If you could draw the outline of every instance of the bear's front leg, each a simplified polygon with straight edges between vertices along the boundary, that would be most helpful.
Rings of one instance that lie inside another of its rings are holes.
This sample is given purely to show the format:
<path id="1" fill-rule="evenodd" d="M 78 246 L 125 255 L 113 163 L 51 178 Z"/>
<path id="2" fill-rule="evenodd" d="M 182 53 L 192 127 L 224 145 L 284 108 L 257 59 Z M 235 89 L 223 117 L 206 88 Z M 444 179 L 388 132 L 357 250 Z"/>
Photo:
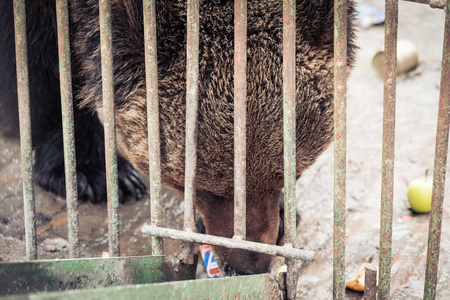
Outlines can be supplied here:
<path id="1" fill-rule="evenodd" d="M 78 195 L 79 199 L 91 201 L 93 203 L 107 200 L 106 189 L 105 156 L 103 127 L 95 114 L 86 111 L 76 110 L 74 115 L 75 121 L 75 136 L 76 152 Z M 61 128 L 46 133 L 45 137 L 35 148 L 35 159 L 34 170 L 36 183 L 44 189 L 52 192 L 61 197 L 66 198 L 65 184 L 63 142 Z M 122 203 L 130 196 L 136 199 L 139 199 L 146 194 L 146 188 L 144 184 L 140 179 L 138 173 L 124 157 L 118 154 L 117 160 L 118 164 L 119 199 Z"/>

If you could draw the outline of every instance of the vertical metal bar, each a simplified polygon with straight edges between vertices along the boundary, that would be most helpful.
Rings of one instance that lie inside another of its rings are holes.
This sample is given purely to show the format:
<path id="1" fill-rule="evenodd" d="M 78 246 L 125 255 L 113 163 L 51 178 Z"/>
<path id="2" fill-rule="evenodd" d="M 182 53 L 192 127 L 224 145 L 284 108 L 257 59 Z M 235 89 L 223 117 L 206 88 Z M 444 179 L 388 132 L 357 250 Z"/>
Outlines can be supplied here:
<path id="1" fill-rule="evenodd" d="M 246 73 L 247 55 L 247 0 L 235 0 L 235 22 L 234 67 L 234 153 L 235 151 L 234 163 L 234 238 L 246 239 L 246 113 L 247 105 L 246 101 L 247 91 Z"/>
<path id="2" fill-rule="evenodd" d="M 191 232 L 195 226 L 195 214 L 194 203 L 196 195 L 196 176 L 197 154 L 197 127 L 198 99 L 199 51 L 199 0 L 188 0 L 187 5 L 187 77 L 186 112 L 186 146 L 185 173 L 184 230 Z M 188 263 L 193 263 L 193 244 L 186 244 L 184 248 L 185 250 L 183 259 Z"/>
<path id="3" fill-rule="evenodd" d="M 57 0 L 56 4 L 57 12 L 58 45 L 59 57 L 60 79 L 61 98 L 63 129 L 64 155 L 65 172 L 66 194 L 68 222 L 69 250 L 69 254 L 71 258 L 80 258 L 80 252 L 78 210 L 77 175 L 76 168 L 75 139 L 72 93 L 71 64 L 69 36 L 68 0 Z"/>
<path id="4" fill-rule="evenodd" d="M 156 23 L 156 6 L 154 0 L 144 0 L 144 24 L 145 46 L 145 53 L 147 100 L 147 115 L 148 133 L 149 155 L 150 192 L 151 210 L 151 220 L 153 226 L 161 226 L 163 211 L 162 207 L 161 188 L 161 174 L 160 151 L 160 135 L 159 112 L 158 86 L 157 69 L 157 46 Z M 163 255 L 163 238 L 152 237 L 152 255 Z"/>
<path id="5" fill-rule="evenodd" d="M 290 246 L 295 242 L 296 236 L 296 132 L 295 93 L 296 87 L 295 83 L 296 27 L 296 1 L 292 0 L 284 0 L 283 3 L 283 101 L 284 147 L 284 182 L 285 204 L 285 243 Z M 296 289 L 295 260 L 287 260 L 288 271 L 287 274 L 287 293 L 288 299 L 295 299 L 296 293 Z"/>
<path id="6" fill-rule="evenodd" d="M 379 295 L 380 299 L 388 299 L 390 288 L 391 260 L 392 238 L 393 200 L 394 176 L 395 136 L 395 112 L 396 90 L 397 50 L 398 1 L 399 0 L 386 0 L 385 48 L 386 57 L 385 62 L 384 94 L 383 131 L 382 170 L 381 212 L 380 225 L 380 245 L 379 268 L 380 273 L 379 286 Z"/>
<path id="7" fill-rule="evenodd" d="M 14 15 L 15 37 L 16 62 L 17 76 L 17 86 L 20 127 L 21 159 L 22 171 L 24 202 L 25 230 L 27 260 L 37 259 L 35 221 L 35 204 L 32 166 L 33 166 L 32 146 L 31 123 L 28 71 L 27 47 L 26 24 L 25 0 L 14 0 Z"/>
<path id="8" fill-rule="evenodd" d="M 448 148 L 450 117 L 450 1 L 447 1 L 446 18 L 445 25 L 442 67 L 438 121 L 436 140 L 435 163 L 433 181 L 432 203 L 429 227 L 426 274 L 424 292 L 424 299 L 436 299 L 436 290 L 440 245 L 443 205 Z"/>
<path id="9" fill-rule="evenodd" d="M 333 243 L 334 245 L 333 266 L 333 295 L 334 299 L 344 299 L 345 285 L 345 220 L 346 198 L 346 108 L 347 52 L 347 0 L 335 0 L 334 5 L 334 58 L 335 62 L 334 73 L 334 153 L 334 227 Z"/>
<path id="10" fill-rule="evenodd" d="M 108 214 L 109 250 L 111 256 L 115 257 L 120 256 L 119 235 L 119 217 L 118 184 L 118 171 L 117 166 L 116 143 L 115 121 L 114 102 L 113 62 L 112 49 L 111 14 L 111 5 L 110 0 L 99 0 L 101 45 L 102 84 L 103 94 L 104 119 L 105 137 L 106 174 L 107 178 Z"/>
<path id="11" fill-rule="evenodd" d="M 364 300 L 376 300 L 377 288 L 377 270 L 375 266 L 371 264 L 369 264 L 365 266 L 364 294 Z"/>

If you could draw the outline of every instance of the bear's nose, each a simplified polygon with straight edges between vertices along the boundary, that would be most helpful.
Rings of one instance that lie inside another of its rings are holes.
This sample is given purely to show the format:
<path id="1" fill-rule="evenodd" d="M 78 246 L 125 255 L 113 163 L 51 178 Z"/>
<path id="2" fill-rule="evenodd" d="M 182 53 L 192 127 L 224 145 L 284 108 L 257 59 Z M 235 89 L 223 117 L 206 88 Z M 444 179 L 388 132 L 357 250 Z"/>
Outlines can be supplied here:
<path id="1" fill-rule="evenodd" d="M 224 274 L 225 272 L 226 276 L 237 276 L 236 271 L 229 263 L 225 263 L 223 268 L 224 270 Z"/>
<path id="2" fill-rule="evenodd" d="M 246 272 L 245 270 L 235 271 L 237 270 L 227 262 L 227 263 L 224 264 L 223 270 L 227 277 L 228 276 L 233 276 L 250 275 L 254 273 L 250 271 Z"/>

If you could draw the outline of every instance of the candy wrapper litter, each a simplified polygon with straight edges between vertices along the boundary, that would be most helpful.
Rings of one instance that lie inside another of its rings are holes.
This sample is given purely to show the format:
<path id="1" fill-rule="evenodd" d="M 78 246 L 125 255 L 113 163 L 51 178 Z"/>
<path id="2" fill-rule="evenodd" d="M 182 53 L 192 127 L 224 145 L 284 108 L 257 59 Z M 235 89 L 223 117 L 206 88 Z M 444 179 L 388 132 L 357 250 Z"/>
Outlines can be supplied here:
<path id="1" fill-rule="evenodd" d="M 207 273 L 208 278 L 215 278 L 222 277 L 221 271 L 220 270 L 216 261 L 210 245 L 199 245 L 201 256 L 205 266 Z"/>

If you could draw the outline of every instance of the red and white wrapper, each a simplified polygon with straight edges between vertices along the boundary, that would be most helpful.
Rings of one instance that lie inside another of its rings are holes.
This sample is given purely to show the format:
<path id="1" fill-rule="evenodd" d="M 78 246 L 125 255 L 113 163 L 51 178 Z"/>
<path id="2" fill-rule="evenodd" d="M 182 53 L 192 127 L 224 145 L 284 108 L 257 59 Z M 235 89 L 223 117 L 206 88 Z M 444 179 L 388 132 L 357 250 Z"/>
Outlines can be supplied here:
<path id="1" fill-rule="evenodd" d="M 210 245 L 201 245 L 199 246 L 201 255 L 206 269 L 208 278 L 215 278 L 222 277 L 222 275 L 217 263 L 215 259 Z"/>

